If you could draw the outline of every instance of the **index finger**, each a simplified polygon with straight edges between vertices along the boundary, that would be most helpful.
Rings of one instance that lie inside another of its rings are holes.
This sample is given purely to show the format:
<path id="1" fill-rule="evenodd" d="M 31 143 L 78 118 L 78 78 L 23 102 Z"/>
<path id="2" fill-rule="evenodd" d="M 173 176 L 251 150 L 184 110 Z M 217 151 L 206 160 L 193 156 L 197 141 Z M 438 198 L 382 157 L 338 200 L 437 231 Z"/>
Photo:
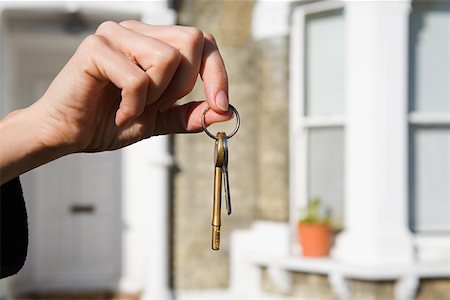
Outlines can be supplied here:
<path id="1" fill-rule="evenodd" d="M 208 33 L 204 33 L 204 46 L 201 63 L 200 71 L 200 75 L 204 83 L 204 89 L 209 107 L 218 113 L 222 114 L 228 111 L 228 106 L 229 102 L 228 97 L 228 78 L 225 66 L 223 60 L 213 36 Z"/>

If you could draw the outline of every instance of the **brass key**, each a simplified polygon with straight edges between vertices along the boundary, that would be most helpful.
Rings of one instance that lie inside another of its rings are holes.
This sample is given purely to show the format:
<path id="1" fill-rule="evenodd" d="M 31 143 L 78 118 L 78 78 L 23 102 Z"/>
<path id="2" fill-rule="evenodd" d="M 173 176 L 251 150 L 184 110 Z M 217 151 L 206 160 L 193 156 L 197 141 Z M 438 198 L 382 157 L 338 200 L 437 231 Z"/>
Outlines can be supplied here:
<path id="1" fill-rule="evenodd" d="M 213 206 L 212 229 L 212 250 L 219 250 L 220 246 L 220 237 L 221 215 L 221 206 L 222 184 L 222 176 L 223 168 L 225 157 L 225 150 L 224 141 L 225 135 L 226 136 L 224 132 L 218 132 L 216 138 L 214 156 L 215 169 L 214 176 L 214 195 Z"/>
<path id="2" fill-rule="evenodd" d="M 208 131 L 206 126 L 205 117 L 210 108 L 208 106 L 204 111 L 201 120 L 202 127 L 205 133 L 210 137 L 215 140 L 214 163 L 215 168 L 214 173 L 214 194 L 213 205 L 212 228 L 212 250 L 219 250 L 220 246 L 221 209 L 222 185 L 222 179 L 225 190 L 226 204 L 228 215 L 231 214 L 231 197 L 229 188 L 228 167 L 228 140 L 236 134 L 240 126 L 240 119 L 239 114 L 235 107 L 229 104 L 229 107 L 234 113 L 236 117 L 236 126 L 230 135 L 226 136 L 225 132 L 219 132 L 215 135 Z"/>

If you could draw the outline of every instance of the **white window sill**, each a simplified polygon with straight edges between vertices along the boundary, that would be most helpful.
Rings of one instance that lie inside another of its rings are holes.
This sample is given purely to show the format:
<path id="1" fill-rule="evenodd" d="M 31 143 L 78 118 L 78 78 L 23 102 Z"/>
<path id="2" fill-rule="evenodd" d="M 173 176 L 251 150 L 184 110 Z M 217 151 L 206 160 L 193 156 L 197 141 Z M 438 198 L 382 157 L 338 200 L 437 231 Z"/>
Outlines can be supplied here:
<path id="1" fill-rule="evenodd" d="M 352 297 L 351 290 L 346 279 L 355 279 L 371 281 L 395 281 L 394 291 L 394 299 L 414 299 L 420 283 L 421 278 L 450 278 L 450 261 L 432 262 L 416 262 L 409 264 L 402 265 L 376 266 L 357 266 L 339 262 L 330 258 L 311 258 L 288 256 L 281 257 L 258 255 L 253 255 L 249 263 L 256 267 L 266 267 L 268 271 L 268 275 L 279 291 L 286 294 L 290 293 L 293 289 L 292 272 L 299 272 L 326 275 L 334 294 L 340 299 L 348 299 Z"/>
<path id="2" fill-rule="evenodd" d="M 340 262 L 328 257 L 324 258 L 311 258 L 292 256 L 284 256 L 254 255 L 249 260 L 252 264 L 262 267 L 275 268 L 287 271 L 310 273 L 328 275 L 338 273 L 347 278 L 376 281 L 389 280 L 396 280 L 405 276 L 415 276 L 419 278 L 427 278 L 450 277 L 450 261 L 428 262 L 416 262 L 411 264 L 403 265 L 375 266 L 357 266 Z"/>
<path id="3" fill-rule="evenodd" d="M 231 264 L 230 268 L 231 282 L 230 287 L 233 292 L 245 292 L 249 294 L 257 294 L 262 290 L 261 268 L 267 268 L 267 274 L 278 290 L 284 294 L 289 294 L 293 289 L 292 272 L 319 274 L 327 276 L 334 294 L 340 299 L 350 299 L 352 295 L 346 279 L 355 279 L 371 281 L 395 281 L 394 299 L 414 299 L 418 288 L 421 278 L 450 278 L 450 255 L 428 257 L 428 260 L 417 260 L 410 263 L 370 265 L 345 263 L 329 257 L 323 258 L 308 258 L 289 254 L 291 230 L 289 224 L 264 221 L 258 221 L 253 224 L 250 230 L 240 230 L 232 232 L 231 241 Z M 431 242 L 428 236 L 425 242 L 422 236 L 417 236 L 416 247 L 420 250 L 420 240 L 427 245 Z M 440 246 L 445 241 L 440 237 L 433 237 Z"/>

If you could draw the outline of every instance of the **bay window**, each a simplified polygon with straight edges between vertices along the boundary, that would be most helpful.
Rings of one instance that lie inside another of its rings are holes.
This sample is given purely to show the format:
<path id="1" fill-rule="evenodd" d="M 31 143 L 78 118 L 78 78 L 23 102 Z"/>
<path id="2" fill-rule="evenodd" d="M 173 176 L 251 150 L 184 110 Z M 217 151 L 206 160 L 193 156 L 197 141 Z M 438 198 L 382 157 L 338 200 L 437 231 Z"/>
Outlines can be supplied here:
<path id="1" fill-rule="evenodd" d="M 413 8 L 410 20 L 410 76 L 409 103 L 410 157 L 409 161 L 410 173 L 409 183 L 410 201 L 410 225 L 412 230 L 418 233 L 437 233 L 450 231 L 450 5 L 437 1 L 413 3 Z"/>

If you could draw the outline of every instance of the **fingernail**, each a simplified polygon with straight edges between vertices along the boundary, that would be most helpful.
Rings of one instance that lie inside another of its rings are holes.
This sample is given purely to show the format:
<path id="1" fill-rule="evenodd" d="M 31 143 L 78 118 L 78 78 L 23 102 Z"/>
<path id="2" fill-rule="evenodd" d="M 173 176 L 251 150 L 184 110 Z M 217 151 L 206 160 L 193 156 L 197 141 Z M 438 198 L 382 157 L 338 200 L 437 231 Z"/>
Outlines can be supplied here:
<path id="1" fill-rule="evenodd" d="M 215 100 L 216 105 L 223 111 L 226 112 L 228 111 L 228 99 L 226 95 L 225 91 L 222 90 L 218 93 L 217 94 Z"/>

